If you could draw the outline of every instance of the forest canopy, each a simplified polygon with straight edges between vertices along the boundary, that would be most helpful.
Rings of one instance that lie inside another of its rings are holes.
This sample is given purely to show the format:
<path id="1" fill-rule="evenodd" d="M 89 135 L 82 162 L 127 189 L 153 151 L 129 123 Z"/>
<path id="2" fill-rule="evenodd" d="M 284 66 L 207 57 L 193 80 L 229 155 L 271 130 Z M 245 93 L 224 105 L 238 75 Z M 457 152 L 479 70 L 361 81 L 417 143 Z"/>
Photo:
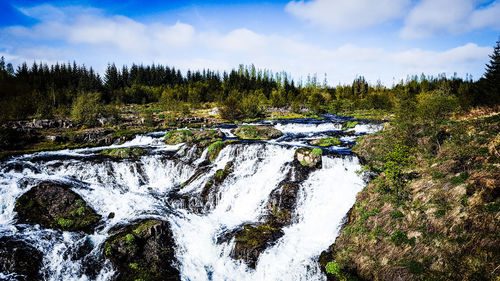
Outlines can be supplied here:
<path id="1" fill-rule="evenodd" d="M 443 74 L 436 77 L 423 75 L 408 77 L 389 88 L 378 83 L 374 85 L 369 84 L 363 76 L 356 77 L 350 85 L 329 86 L 326 82 L 320 83 L 316 76 L 308 77 L 306 81 L 297 83 L 286 72 L 274 73 L 269 70 L 258 69 L 253 65 L 247 66 L 241 65 L 229 72 L 220 73 L 209 69 L 182 72 L 174 67 L 159 65 L 136 65 L 119 67 L 110 63 L 102 77 L 91 67 L 74 63 L 49 65 L 41 63 L 33 63 L 30 68 L 26 62 L 15 68 L 2 57 L 0 61 L 0 105 L 2 109 L 1 122 L 30 118 L 46 118 L 54 116 L 70 116 L 73 106 L 82 100 L 77 98 L 94 94 L 100 104 L 107 105 L 158 103 L 166 110 L 183 110 L 183 108 L 196 108 L 207 102 L 216 102 L 223 108 L 222 113 L 226 119 L 257 118 L 266 107 L 289 107 L 293 110 L 300 110 L 301 106 L 306 106 L 316 113 L 327 111 L 335 113 L 355 109 L 378 109 L 391 110 L 402 97 L 410 96 L 415 99 L 434 95 L 436 100 L 453 100 L 455 105 L 465 109 L 474 106 L 500 104 L 500 40 L 496 45 L 483 77 L 476 82 L 469 78 L 447 77 Z"/>

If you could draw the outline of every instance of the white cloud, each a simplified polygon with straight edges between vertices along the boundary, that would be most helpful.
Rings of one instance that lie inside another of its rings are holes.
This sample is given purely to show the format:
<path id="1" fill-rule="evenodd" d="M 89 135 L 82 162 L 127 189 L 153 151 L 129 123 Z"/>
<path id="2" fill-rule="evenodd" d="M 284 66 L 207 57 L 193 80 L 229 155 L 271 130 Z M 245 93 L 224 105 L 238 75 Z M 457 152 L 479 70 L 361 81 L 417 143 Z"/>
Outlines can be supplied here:
<path id="1" fill-rule="evenodd" d="M 286 7 L 286 11 L 295 16 L 301 19 L 306 20 L 314 24 L 321 25 L 334 30 L 346 30 L 363 28 L 382 23 L 388 20 L 404 17 L 403 16 L 411 0 L 380 0 L 376 1 L 370 0 L 352 0 L 348 1 L 340 0 L 318 0 L 304 1 L 302 0 L 289 2 Z"/>
<path id="2" fill-rule="evenodd" d="M 396 81 L 409 75 L 423 73 L 432 74 L 457 72 L 464 77 L 465 73 L 482 74 L 492 48 L 479 46 L 472 43 L 442 51 L 415 49 L 396 51 L 387 49 L 347 44 L 333 46 L 316 44 L 292 37 L 278 34 L 262 34 L 246 28 L 235 29 L 226 33 L 200 31 L 186 23 L 178 22 L 172 25 L 166 25 L 160 22 L 144 23 L 122 16 L 107 16 L 95 11 L 84 14 L 72 14 L 71 10 L 61 9 L 63 17 L 44 19 L 34 27 L 11 27 L 0 30 L 1 34 L 9 35 L 0 38 L 0 50 L 15 63 L 26 61 L 43 61 L 48 63 L 74 61 L 92 66 L 99 71 L 103 71 L 108 62 L 114 62 L 118 65 L 136 63 L 159 63 L 174 66 L 182 70 L 208 68 L 222 71 L 231 69 L 241 63 L 246 64 L 254 63 L 258 67 L 279 71 L 286 70 L 296 78 L 305 77 L 310 73 L 317 73 L 321 78 L 326 72 L 331 84 L 349 83 L 358 75 L 363 75 L 370 81 L 374 82 L 378 79 L 390 86 L 395 76 Z"/>
<path id="3" fill-rule="evenodd" d="M 401 36 L 405 38 L 422 38 L 437 34 L 443 34 L 447 33 L 456 34 L 468 32 L 476 29 L 487 28 L 500 29 L 500 1 L 497 0 L 484 7 L 478 8 L 478 0 L 421 0 L 410 12 L 405 21 L 405 25 L 401 31 Z"/>

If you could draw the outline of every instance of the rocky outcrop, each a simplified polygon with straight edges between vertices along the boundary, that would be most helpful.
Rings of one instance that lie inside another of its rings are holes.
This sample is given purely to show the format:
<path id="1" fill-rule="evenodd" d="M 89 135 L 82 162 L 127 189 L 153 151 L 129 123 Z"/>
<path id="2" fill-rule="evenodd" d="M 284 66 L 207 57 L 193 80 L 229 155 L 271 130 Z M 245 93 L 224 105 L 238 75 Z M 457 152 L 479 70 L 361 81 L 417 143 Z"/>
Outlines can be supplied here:
<path id="1" fill-rule="evenodd" d="M 44 227 L 66 231 L 77 231 L 92 232 L 95 226 L 101 218 L 82 198 L 82 197 L 71 190 L 69 186 L 51 182 L 43 182 L 23 194 L 17 201 L 14 209 L 17 213 L 19 223 L 38 224 Z"/>
<path id="2" fill-rule="evenodd" d="M 268 126 L 257 126 L 247 125 L 243 125 L 238 127 L 232 131 L 238 138 L 246 140 L 268 140 L 278 138 L 282 136 L 282 132 L 272 127 Z"/>
<path id="3" fill-rule="evenodd" d="M 296 160 L 292 162 L 292 167 L 284 179 L 270 195 L 268 200 L 266 213 L 263 217 L 263 222 L 252 224 L 246 224 L 241 228 L 229 233 L 225 233 L 219 242 L 228 242 L 233 236 L 235 239 L 235 245 L 230 254 L 231 258 L 242 260 L 251 268 L 255 268 L 258 259 L 261 253 L 276 242 L 284 234 L 282 228 L 292 223 L 292 216 L 297 204 L 297 196 L 301 182 L 303 182 L 315 168 L 301 165 Z"/>
<path id="4" fill-rule="evenodd" d="M 171 203 L 177 207 L 184 208 L 196 213 L 204 213 L 213 208 L 217 205 L 219 199 L 218 194 L 219 187 L 233 170 L 233 162 L 228 162 L 223 169 L 216 170 L 218 171 L 206 181 L 201 192 L 197 193 L 179 194 L 173 193 L 169 196 Z M 190 177 L 187 181 L 181 184 L 181 188 L 193 182 L 209 170 L 209 167 L 202 167 L 196 171 L 194 175 Z"/>
<path id="5" fill-rule="evenodd" d="M 322 150 L 318 148 L 313 148 L 313 149 L 303 147 L 305 148 L 300 148 L 296 150 L 294 158 L 297 161 L 302 165 L 305 166 L 317 168 L 321 168 L 322 164 Z"/>
<path id="6" fill-rule="evenodd" d="M 173 145 L 181 143 L 192 143 L 199 142 L 216 139 L 220 139 L 224 137 L 224 134 L 219 130 L 174 130 L 166 133 L 165 138 L 165 143 L 169 145 Z"/>
<path id="7" fill-rule="evenodd" d="M 38 280 L 43 280 L 40 271 L 42 263 L 43 254 L 32 246 L 28 245 L 24 242 L 5 237 L 0 237 L 0 272 L 4 274 L 8 274 L 7 280 L 31 281 Z M 12 280 L 8 278 L 12 276 Z"/>
<path id="8" fill-rule="evenodd" d="M 115 131 L 109 129 L 99 128 L 91 129 L 78 133 L 74 134 L 71 138 L 72 142 L 76 143 L 80 143 L 93 144 L 100 146 L 110 145 L 114 143 L 115 137 Z"/>
<path id="9" fill-rule="evenodd" d="M 231 258 L 242 260 L 251 268 L 255 268 L 258 259 L 261 253 L 281 237 L 285 234 L 283 232 L 280 228 L 276 228 L 268 224 L 259 224 L 255 225 L 247 224 L 249 225 L 244 225 L 242 229 L 237 231 L 234 233 L 235 239 L 235 245 L 230 254 Z"/>
<path id="10" fill-rule="evenodd" d="M 126 147 L 128 148 L 124 148 L 104 149 L 101 153 L 101 155 L 109 156 L 109 157 L 122 159 L 131 158 L 136 158 L 138 157 L 146 154 L 145 150 L 141 148 L 132 148 Z"/>
<path id="11" fill-rule="evenodd" d="M 172 232 L 168 222 L 153 219 L 137 222 L 128 226 L 119 227 L 113 230 L 114 234 L 107 239 L 103 246 L 104 255 L 111 261 L 113 265 L 118 271 L 117 280 L 122 281 L 146 280 L 151 281 L 159 280 L 166 281 L 180 280 L 179 272 L 175 267 L 176 262 L 174 248 L 175 246 Z"/>

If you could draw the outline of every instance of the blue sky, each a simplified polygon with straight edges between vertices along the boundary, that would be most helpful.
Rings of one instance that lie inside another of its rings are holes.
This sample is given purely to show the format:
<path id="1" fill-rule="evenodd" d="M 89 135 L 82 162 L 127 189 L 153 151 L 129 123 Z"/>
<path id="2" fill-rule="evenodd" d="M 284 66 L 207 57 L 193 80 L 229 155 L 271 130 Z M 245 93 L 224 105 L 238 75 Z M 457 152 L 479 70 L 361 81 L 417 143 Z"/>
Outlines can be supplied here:
<path id="1" fill-rule="evenodd" d="M 450 76 L 455 72 L 463 78 L 468 73 L 476 79 L 481 77 L 493 46 L 500 36 L 500 1 L 469 0 L 358 0 L 252 1 L 248 0 L 232 1 L 213 0 L 209 1 L 137 1 L 88 0 L 84 1 L 54 1 L 0 0 L 0 54 L 15 65 L 24 61 L 49 63 L 73 61 L 93 67 L 101 72 L 111 61 L 119 65 L 135 63 L 159 63 L 177 67 L 183 70 L 208 68 L 224 71 L 235 67 L 240 63 L 251 64 L 278 72 L 285 70 L 297 80 L 316 73 L 321 81 L 327 75 L 329 84 L 350 83 L 358 75 L 364 75 L 372 84 L 379 80 L 388 86 L 411 75 L 424 73 L 430 75 L 445 73 Z"/>

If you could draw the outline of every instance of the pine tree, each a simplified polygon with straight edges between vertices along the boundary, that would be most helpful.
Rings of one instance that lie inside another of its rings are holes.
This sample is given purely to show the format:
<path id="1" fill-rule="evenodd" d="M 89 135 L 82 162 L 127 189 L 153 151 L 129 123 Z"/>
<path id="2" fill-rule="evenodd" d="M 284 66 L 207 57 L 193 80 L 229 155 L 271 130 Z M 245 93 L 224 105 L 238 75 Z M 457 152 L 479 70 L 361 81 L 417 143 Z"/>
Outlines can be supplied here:
<path id="1" fill-rule="evenodd" d="M 484 94 L 488 97 L 487 103 L 492 103 L 496 104 L 500 103 L 500 40 L 498 40 L 495 47 L 492 55 L 490 55 L 490 62 L 486 65 L 485 82 L 485 87 L 486 93 Z"/>

